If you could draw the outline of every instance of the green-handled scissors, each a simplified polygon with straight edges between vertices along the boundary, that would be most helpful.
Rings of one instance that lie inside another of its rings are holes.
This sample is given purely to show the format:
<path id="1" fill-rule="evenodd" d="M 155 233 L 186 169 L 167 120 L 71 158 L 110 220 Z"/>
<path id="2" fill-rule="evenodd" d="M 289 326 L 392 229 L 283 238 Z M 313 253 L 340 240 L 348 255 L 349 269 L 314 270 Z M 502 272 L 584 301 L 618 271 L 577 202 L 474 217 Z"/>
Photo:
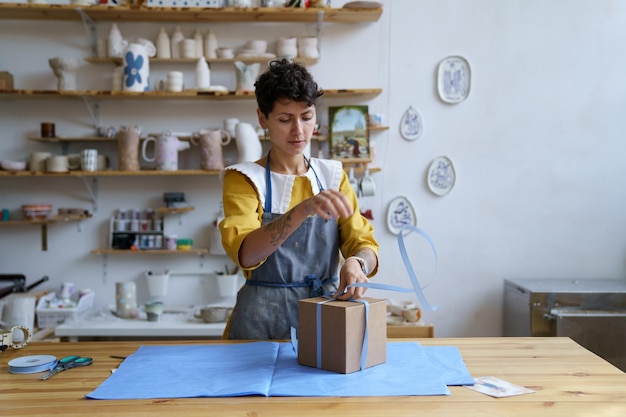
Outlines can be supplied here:
<path id="1" fill-rule="evenodd" d="M 81 357 L 77 355 L 71 355 L 73 356 L 62 357 L 57 363 L 48 373 L 40 378 L 42 380 L 46 380 L 52 376 L 58 373 L 71 368 L 86 366 L 91 365 L 93 361 L 92 358 L 85 357 Z"/>

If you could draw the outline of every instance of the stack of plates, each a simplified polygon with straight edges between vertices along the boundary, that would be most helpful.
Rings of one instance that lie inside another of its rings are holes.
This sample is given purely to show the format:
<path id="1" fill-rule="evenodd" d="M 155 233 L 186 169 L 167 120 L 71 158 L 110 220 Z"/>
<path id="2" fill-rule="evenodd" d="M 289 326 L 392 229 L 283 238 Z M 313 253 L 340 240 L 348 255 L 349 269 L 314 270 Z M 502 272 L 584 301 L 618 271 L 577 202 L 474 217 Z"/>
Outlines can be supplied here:
<path id="1" fill-rule="evenodd" d="M 8 362 L 10 373 L 19 374 L 27 374 L 41 372 L 50 370 L 56 365 L 57 361 L 56 357 L 51 355 L 33 355 L 31 356 L 26 356 L 14 359 Z"/>

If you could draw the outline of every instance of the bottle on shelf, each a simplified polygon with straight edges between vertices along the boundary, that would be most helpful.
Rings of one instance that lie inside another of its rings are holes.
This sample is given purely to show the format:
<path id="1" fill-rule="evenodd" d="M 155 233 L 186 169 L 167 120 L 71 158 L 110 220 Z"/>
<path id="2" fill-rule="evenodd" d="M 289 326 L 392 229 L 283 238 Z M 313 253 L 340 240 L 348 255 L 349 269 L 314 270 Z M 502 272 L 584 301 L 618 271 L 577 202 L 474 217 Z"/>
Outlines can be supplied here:
<path id="1" fill-rule="evenodd" d="M 181 26 L 177 26 L 171 38 L 171 57 L 175 59 L 181 58 L 181 43 L 184 39 L 184 36 L 180 27 Z"/>
<path id="2" fill-rule="evenodd" d="M 194 36 L 195 44 L 195 57 L 198 58 L 203 57 L 204 55 L 203 37 L 199 29 L 196 29 L 195 32 Z"/>
<path id="3" fill-rule="evenodd" d="M 166 59 L 171 59 L 171 52 L 170 39 L 164 27 L 161 27 L 157 39 L 157 58 Z"/>
<path id="4" fill-rule="evenodd" d="M 204 57 L 200 57 L 197 62 L 195 73 L 196 88 L 199 90 L 206 89 L 210 87 L 210 70 L 207 62 Z"/>
<path id="5" fill-rule="evenodd" d="M 217 58 L 217 53 L 218 43 L 217 38 L 213 31 L 209 30 L 206 37 L 204 44 L 204 54 L 207 59 Z"/>

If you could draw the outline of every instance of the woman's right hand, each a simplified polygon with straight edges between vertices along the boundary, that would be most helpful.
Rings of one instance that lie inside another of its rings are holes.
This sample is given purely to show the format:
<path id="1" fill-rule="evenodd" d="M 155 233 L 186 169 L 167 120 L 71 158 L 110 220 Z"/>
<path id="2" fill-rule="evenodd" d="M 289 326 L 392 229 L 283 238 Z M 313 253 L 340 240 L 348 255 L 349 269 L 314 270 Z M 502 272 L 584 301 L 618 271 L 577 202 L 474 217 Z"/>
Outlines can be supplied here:
<path id="1" fill-rule="evenodd" d="M 308 216 L 318 215 L 326 220 L 330 220 L 332 218 L 337 218 L 348 217 L 352 215 L 354 210 L 346 196 L 342 192 L 330 189 L 328 190 L 324 190 L 301 203 L 305 205 L 306 212 Z"/>

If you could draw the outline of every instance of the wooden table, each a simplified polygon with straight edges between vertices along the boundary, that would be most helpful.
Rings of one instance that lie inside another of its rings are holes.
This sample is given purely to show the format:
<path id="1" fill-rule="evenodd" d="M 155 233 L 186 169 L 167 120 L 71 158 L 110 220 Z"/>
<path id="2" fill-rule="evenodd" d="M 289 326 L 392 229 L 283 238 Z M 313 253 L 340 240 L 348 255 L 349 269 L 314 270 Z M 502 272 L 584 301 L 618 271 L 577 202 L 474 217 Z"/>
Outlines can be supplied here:
<path id="1" fill-rule="evenodd" d="M 452 396 L 390 397 L 271 397 L 241 397 L 145 400 L 88 400 L 83 397 L 98 386 L 120 362 L 108 355 L 130 355 L 142 344 L 171 344 L 177 342 L 120 342 L 32 343 L 22 350 L 9 349 L 0 355 L 0 416 L 88 416 L 131 415 L 135 417 L 148 416 L 252 416 L 256 417 L 307 416 L 472 416 L 568 416 L 619 417 L 626 416 L 626 374 L 567 338 L 444 338 L 438 339 L 415 339 L 424 345 L 444 345 L 457 346 L 473 377 L 493 376 L 534 389 L 536 393 L 513 397 L 496 399 L 462 387 L 451 387 Z M 51 353 L 58 358 L 72 354 L 94 357 L 94 364 L 88 367 L 70 370 L 59 374 L 46 381 L 39 381 L 41 373 L 20 375 L 8 373 L 8 361 L 16 357 Z M 179 341 L 178 343 L 224 343 L 224 341 Z"/>

